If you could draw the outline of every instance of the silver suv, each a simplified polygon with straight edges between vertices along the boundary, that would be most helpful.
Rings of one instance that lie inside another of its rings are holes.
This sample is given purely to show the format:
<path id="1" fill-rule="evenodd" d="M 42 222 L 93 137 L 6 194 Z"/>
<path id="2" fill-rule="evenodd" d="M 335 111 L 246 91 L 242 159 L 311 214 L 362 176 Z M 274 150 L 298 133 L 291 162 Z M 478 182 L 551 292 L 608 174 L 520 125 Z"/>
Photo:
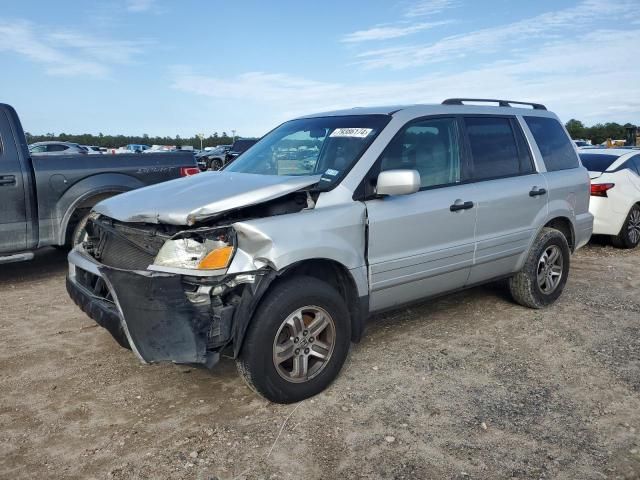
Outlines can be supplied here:
<path id="1" fill-rule="evenodd" d="M 71 252 L 67 289 L 76 303 L 144 362 L 169 361 L 214 366 L 223 351 L 236 358 L 239 372 L 253 389 L 274 402 L 295 402 L 323 391 L 339 373 L 352 342 L 360 340 L 369 314 L 485 282 L 507 278 L 514 301 L 533 309 L 550 305 L 561 295 L 569 273 L 570 254 L 589 240 L 593 223 L 589 208 L 589 179 L 561 122 L 542 105 L 494 100 L 496 106 L 467 105 L 466 99 L 450 99 L 439 105 L 354 109 L 307 116 L 281 124 L 221 172 L 209 172 L 125 193 L 97 204 L 87 225 L 86 240 Z"/>

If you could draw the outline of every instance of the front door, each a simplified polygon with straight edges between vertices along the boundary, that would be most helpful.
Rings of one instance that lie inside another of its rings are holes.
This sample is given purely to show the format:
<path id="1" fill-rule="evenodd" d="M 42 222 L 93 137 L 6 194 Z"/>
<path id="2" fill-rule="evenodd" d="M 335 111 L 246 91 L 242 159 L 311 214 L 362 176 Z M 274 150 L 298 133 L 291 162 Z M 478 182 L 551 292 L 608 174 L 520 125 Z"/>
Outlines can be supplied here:
<path id="1" fill-rule="evenodd" d="M 4 112 L 0 110 L 0 253 L 6 253 L 24 250 L 27 245 L 27 225 L 25 195 L 21 166 L 11 130 L 9 126 L 9 120 Z"/>
<path id="2" fill-rule="evenodd" d="M 413 194 L 370 199 L 366 201 L 368 221 L 368 253 L 371 311 L 384 309 L 465 286 L 473 260 L 476 213 L 474 201 L 475 185 L 461 183 L 465 176 L 466 165 L 461 149 L 459 124 L 455 118 L 427 118 L 413 121 L 404 126 L 388 146 L 372 170 L 376 172 L 395 169 L 415 169 L 420 173 L 421 190 Z"/>

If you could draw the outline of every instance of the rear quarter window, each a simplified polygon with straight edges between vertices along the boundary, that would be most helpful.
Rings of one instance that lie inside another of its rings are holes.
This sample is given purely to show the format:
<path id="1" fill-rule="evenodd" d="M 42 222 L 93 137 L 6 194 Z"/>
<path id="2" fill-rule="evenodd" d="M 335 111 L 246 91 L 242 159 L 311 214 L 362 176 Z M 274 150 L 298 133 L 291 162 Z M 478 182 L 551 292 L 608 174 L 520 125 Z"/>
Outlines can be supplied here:
<path id="1" fill-rule="evenodd" d="M 617 155 L 597 154 L 591 153 L 580 153 L 580 159 L 582 163 L 589 171 L 598 172 L 604 172 L 620 157 Z"/>
<path id="2" fill-rule="evenodd" d="M 554 118 L 526 116 L 524 120 L 531 131 L 541 153 L 546 167 L 547 171 L 555 171 L 575 168 L 579 167 L 579 161 L 573 145 L 561 124 Z"/>

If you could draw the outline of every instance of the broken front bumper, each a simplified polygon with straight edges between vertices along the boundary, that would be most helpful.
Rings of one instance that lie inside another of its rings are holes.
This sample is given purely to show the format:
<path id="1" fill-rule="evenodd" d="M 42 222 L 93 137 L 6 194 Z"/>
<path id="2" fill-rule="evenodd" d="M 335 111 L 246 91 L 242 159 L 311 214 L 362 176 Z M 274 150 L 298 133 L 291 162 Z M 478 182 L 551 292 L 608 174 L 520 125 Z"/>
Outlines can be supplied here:
<path id="1" fill-rule="evenodd" d="M 100 325 L 107 329 L 122 346 L 130 347 L 143 362 L 171 361 L 177 363 L 197 363 L 212 366 L 217 362 L 221 350 L 235 339 L 240 344 L 254 304 L 255 285 L 248 285 L 237 295 L 226 295 L 224 299 L 231 300 L 227 305 L 221 296 L 212 295 L 212 290 L 219 287 L 227 293 L 238 284 L 226 277 L 208 278 L 204 280 L 177 274 L 147 271 L 131 271 L 109 267 L 98 262 L 86 253 L 80 245 L 69 253 L 69 273 L 67 279 L 67 291 L 76 304 Z M 248 276 L 254 280 L 260 275 Z M 236 353 L 240 347 L 233 346 Z"/>

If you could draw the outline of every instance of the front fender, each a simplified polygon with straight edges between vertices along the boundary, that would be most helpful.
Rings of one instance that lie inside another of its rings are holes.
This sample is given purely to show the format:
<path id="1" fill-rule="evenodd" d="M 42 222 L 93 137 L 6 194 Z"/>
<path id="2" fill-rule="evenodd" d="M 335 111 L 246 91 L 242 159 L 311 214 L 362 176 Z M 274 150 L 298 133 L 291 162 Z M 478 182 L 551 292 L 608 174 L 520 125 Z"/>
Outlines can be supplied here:
<path id="1" fill-rule="evenodd" d="M 357 201 L 352 204 L 305 210 L 296 213 L 240 222 L 233 224 L 238 240 L 238 250 L 229 269 L 229 273 L 238 273 L 257 270 L 268 265 L 278 272 L 290 265 L 306 260 L 321 258 L 336 261 L 350 270 L 361 268 L 365 265 L 365 229 L 366 213 L 365 206 Z"/>

